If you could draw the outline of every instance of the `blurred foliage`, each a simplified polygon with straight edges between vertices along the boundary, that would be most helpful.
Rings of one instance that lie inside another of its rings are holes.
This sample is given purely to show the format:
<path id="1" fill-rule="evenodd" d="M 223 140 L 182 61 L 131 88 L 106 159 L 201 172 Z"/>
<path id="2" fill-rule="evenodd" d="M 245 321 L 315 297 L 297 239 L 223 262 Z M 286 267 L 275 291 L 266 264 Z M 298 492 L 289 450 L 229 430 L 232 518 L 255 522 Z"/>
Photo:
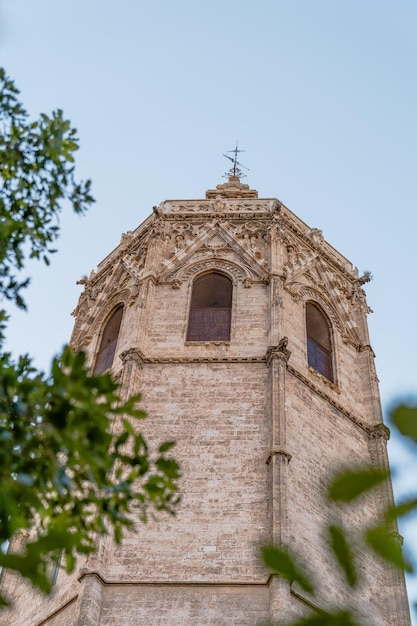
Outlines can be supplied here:
<path id="1" fill-rule="evenodd" d="M 74 153 L 78 148 L 77 132 L 64 117 L 62 110 L 53 111 L 52 117 L 42 113 L 38 121 L 30 121 L 26 111 L 18 99 L 19 91 L 5 73 L 4 69 L 0 68 L 0 170 L 1 178 L 0 201 L 0 293 L 5 297 L 15 301 L 18 306 L 26 308 L 20 291 L 28 285 L 29 279 L 18 276 L 24 265 L 25 255 L 49 263 L 49 257 L 55 250 L 50 247 L 59 234 L 58 217 L 65 199 L 76 213 L 83 214 L 94 201 L 90 193 L 90 181 L 76 183 L 75 176 Z"/>
<path id="2" fill-rule="evenodd" d="M 360 572 L 357 562 L 356 554 L 364 544 L 379 557 L 392 566 L 411 573 L 414 571 L 411 563 L 404 558 L 399 537 L 397 533 L 397 519 L 417 512 L 417 494 L 413 494 L 406 500 L 395 505 L 391 504 L 373 524 L 362 529 L 361 541 L 342 525 L 338 526 L 331 524 L 326 529 L 328 544 L 335 558 L 335 566 L 340 568 L 349 587 L 354 588 L 360 585 Z M 384 469 L 376 467 L 360 467 L 341 471 L 333 479 L 328 487 L 327 498 L 329 505 L 338 505 L 340 518 L 343 519 L 343 505 L 350 503 L 361 506 L 361 496 L 376 489 L 390 478 L 389 472 Z M 317 592 L 317 584 L 313 575 L 300 566 L 292 550 L 287 547 L 265 546 L 261 550 L 264 563 L 274 575 L 281 576 L 291 584 L 296 583 L 305 591 L 313 595 Z M 290 623 L 286 626 L 367 626 L 358 622 L 353 609 L 349 606 L 342 609 L 317 609 L 307 616 Z M 414 447 L 417 443 L 417 406 L 409 406 L 401 405 L 392 411 L 390 418 L 392 425 L 398 429 L 407 442 L 411 442 Z"/>
<path id="3" fill-rule="evenodd" d="M 179 465 L 169 456 L 174 442 L 164 442 L 152 455 L 144 438 L 137 430 L 137 422 L 146 416 L 138 407 L 139 395 L 122 401 L 119 386 L 109 374 L 89 376 L 84 353 L 73 354 L 68 347 L 53 362 L 51 372 L 47 377 L 33 367 L 30 357 L 26 355 L 15 360 L 3 350 L 7 321 L 6 311 L 0 309 L 0 547 L 0 567 L 19 572 L 45 593 L 51 590 L 50 568 L 59 564 L 64 553 L 63 563 L 68 573 L 74 569 L 77 555 L 94 552 L 96 536 L 112 533 L 116 542 L 121 542 L 123 530 L 132 527 L 131 511 L 135 507 L 141 520 L 146 521 L 149 508 L 174 514 L 178 499 Z M 18 89 L 0 68 L 0 297 L 13 301 L 19 308 L 26 308 L 21 292 L 28 284 L 28 278 L 19 279 L 26 255 L 49 263 L 49 255 L 54 251 L 50 246 L 59 234 L 58 216 L 65 201 L 77 213 L 83 213 L 93 201 L 90 192 L 90 182 L 76 183 L 74 176 L 74 153 L 78 148 L 77 133 L 59 110 L 32 123 L 18 100 Z M 5 546 L 24 530 L 29 538 L 20 550 L 5 551 Z M 0 597 L 0 605 L 7 599 Z"/>

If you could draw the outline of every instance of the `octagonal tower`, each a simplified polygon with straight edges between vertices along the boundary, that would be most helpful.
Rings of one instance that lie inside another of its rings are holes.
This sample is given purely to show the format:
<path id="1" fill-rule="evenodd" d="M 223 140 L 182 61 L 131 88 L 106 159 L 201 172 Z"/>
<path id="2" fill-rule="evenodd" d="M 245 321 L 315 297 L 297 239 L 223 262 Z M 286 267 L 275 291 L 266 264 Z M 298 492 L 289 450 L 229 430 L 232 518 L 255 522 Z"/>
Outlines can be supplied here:
<path id="1" fill-rule="evenodd" d="M 235 175 L 200 200 L 169 200 L 161 203 L 136 230 L 123 234 L 119 245 L 84 282 L 84 289 L 74 313 L 76 320 L 71 342 L 73 350 L 85 349 L 93 372 L 110 369 L 128 395 L 143 392 L 143 407 L 150 417 L 139 425 L 150 441 L 176 440 L 175 456 L 182 465 L 181 504 L 174 519 L 162 515 L 145 525 L 138 522 L 118 547 L 108 538 L 100 541 L 97 553 L 87 559 L 71 577 L 59 572 L 53 595 L 48 600 L 29 590 L 10 624 L 61 626 L 163 626 L 252 626 L 272 622 L 283 624 L 317 606 L 353 604 L 369 626 L 408 626 L 410 622 L 403 576 L 367 553 L 360 554 L 363 583 L 357 592 L 347 589 L 322 539 L 322 529 L 332 515 L 323 493 L 332 470 L 341 464 L 387 465 L 387 429 L 382 423 L 378 385 L 366 322 L 368 308 L 362 286 L 367 277 L 360 277 L 349 261 L 324 240 L 321 231 L 307 226 L 276 198 L 262 199 Z M 296 585 L 271 576 L 259 559 L 259 546 L 272 542 L 293 547 L 318 577 L 319 596 L 312 598 Z M 369 497 L 361 510 L 352 513 L 349 524 L 360 526 L 377 513 L 382 501 Z M 381 505 L 391 501 L 391 488 L 387 484 Z M 12 594 L 19 595 L 19 583 L 8 583 Z"/>

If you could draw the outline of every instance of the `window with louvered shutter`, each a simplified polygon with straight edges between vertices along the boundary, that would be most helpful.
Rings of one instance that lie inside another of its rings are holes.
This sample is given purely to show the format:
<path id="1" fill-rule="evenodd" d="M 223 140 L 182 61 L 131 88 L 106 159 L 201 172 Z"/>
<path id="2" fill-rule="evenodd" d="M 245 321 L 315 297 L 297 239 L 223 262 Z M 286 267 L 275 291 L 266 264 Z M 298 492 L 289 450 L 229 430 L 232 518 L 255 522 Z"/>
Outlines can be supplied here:
<path id="1" fill-rule="evenodd" d="M 232 303 L 232 283 L 230 279 L 224 275 L 216 272 L 213 272 L 197 278 L 193 286 L 189 319 L 187 337 L 187 341 L 230 341 Z"/>

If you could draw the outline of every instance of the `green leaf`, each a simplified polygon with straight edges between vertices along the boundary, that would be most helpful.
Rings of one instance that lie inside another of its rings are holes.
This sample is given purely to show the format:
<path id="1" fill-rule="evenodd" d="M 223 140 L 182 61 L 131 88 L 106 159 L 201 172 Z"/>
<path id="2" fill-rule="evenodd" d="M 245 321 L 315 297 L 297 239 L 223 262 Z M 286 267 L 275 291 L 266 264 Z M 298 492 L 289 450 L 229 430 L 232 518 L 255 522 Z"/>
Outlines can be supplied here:
<path id="1" fill-rule="evenodd" d="M 168 441 L 166 442 L 165 442 L 161 445 L 160 445 L 158 449 L 159 453 L 163 453 L 171 449 L 175 446 L 175 442 L 173 441 Z"/>
<path id="2" fill-rule="evenodd" d="M 264 563 L 273 573 L 281 575 L 291 583 L 296 581 L 307 593 L 314 593 L 314 588 L 310 582 L 302 572 L 291 556 L 288 551 L 284 550 L 272 545 L 262 546 L 261 552 Z"/>
<path id="3" fill-rule="evenodd" d="M 366 540 L 369 546 L 381 557 L 398 568 L 407 572 L 411 573 L 413 569 L 410 563 L 404 559 L 400 542 L 399 537 L 388 528 L 382 526 L 369 529 L 366 534 Z"/>
<path id="4" fill-rule="evenodd" d="M 372 489 L 389 478 L 389 472 L 381 468 L 360 468 L 362 469 L 347 470 L 339 473 L 331 483 L 328 490 L 328 497 L 330 501 L 341 502 L 350 502 Z"/>
<path id="5" fill-rule="evenodd" d="M 391 415 L 391 421 L 403 435 L 409 438 L 414 442 L 417 443 L 417 407 L 411 407 L 402 405 L 394 410 Z"/>
<path id="6" fill-rule="evenodd" d="M 343 529 L 332 524 L 329 528 L 330 541 L 330 545 L 337 559 L 339 564 L 343 570 L 348 583 L 352 587 L 356 586 L 357 582 L 357 575 L 354 563 L 352 551 Z"/>
<path id="7" fill-rule="evenodd" d="M 417 498 L 413 498 L 388 508 L 385 514 L 385 518 L 388 522 L 393 521 L 400 517 L 403 517 L 413 512 L 417 509 Z"/>
<path id="8" fill-rule="evenodd" d="M 324 611 L 318 611 L 317 614 L 306 617 L 295 622 L 290 626 L 361 626 L 355 619 L 350 612 L 344 611 L 336 611 L 335 613 L 331 613 Z"/>
<path id="9" fill-rule="evenodd" d="M 179 466 L 177 462 L 173 459 L 167 459 L 163 457 L 158 457 L 156 464 L 159 470 L 168 477 L 174 479 L 178 478 L 180 474 L 179 471 Z"/>

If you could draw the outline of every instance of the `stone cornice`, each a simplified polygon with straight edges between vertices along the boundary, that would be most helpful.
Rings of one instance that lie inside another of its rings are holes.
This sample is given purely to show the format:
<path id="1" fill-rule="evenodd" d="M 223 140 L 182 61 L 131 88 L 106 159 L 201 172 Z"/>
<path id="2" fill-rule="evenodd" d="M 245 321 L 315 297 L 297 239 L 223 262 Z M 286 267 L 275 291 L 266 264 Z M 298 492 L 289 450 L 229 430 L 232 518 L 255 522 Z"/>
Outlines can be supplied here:
<path id="1" fill-rule="evenodd" d="M 233 219 L 240 215 L 244 215 L 246 219 L 252 215 L 258 217 L 262 216 L 267 217 L 279 211 L 281 206 L 280 202 L 276 199 L 272 198 L 261 199 L 255 198 L 224 198 L 218 197 L 213 199 L 199 200 L 167 200 L 161 203 L 158 207 L 154 207 L 155 214 L 159 217 L 175 216 L 175 218 L 182 217 L 203 217 L 207 218 L 214 217 L 227 217 Z"/>
<path id="2" fill-rule="evenodd" d="M 173 356 L 163 357 L 146 357 L 139 348 L 130 348 L 120 354 L 120 357 L 124 363 L 130 360 L 134 360 L 141 364 L 170 364 L 205 363 L 265 363 L 265 356 L 258 357 L 254 356 L 250 357 L 224 356 L 219 357 L 215 356 L 200 357 L 177 357 Z M 212 343 L 219 343 L 217 342 L 209 342 Z"/>
<path id="3" fill-rule="evenodd" d="M 150 586 L 173 587 L 183 587 L 181 586 L 193 587 L 256 587 L 268 585 L 269 580 L 261 581 L 233 581 L 229 580 L 221 581 L 206 581 L 184 580 L 171 581 L 167 580 L 148 580 L 144 581 L 139 579 L 123 580 L 114 579 L 110 580 L 106 578 L 98 571 L 83 567 L 79 571 L 78 581 L 80 582 L 86 577 L 93 577 L 100 581 L 101 585 L 136 586 L 145 587 Z"/>

